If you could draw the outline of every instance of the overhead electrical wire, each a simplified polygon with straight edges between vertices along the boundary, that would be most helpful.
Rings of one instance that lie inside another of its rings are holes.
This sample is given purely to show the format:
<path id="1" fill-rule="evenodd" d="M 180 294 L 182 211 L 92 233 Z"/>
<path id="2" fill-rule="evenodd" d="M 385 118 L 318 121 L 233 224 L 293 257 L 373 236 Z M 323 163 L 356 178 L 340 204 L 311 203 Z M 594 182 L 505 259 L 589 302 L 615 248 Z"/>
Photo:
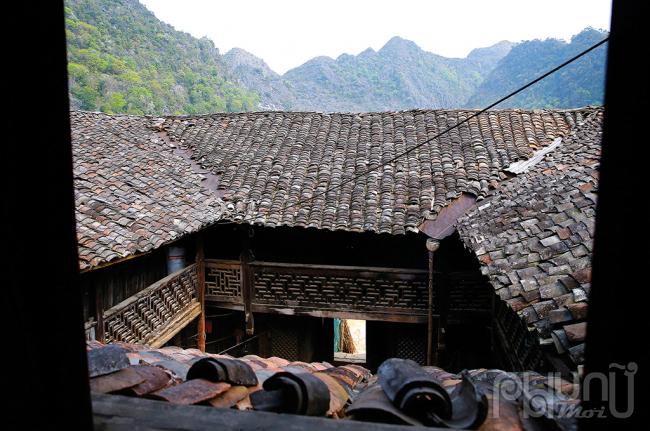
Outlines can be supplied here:
<path id="1" fill-rule="evenodd" d="M 376 166 L 370 168 L 335 186 L 329 188 L 307 199 L 301 200 L 284 208 L 285 211 L 296 206 L 309 202 L 319 197 L 327 194 L 374 171 L 394 162 L 398 159 L 425 145 L 476 117 L 528 88 L 577 60 L 605 43 L 609 40 L 609 36 L 577 54 L 559 65 L 539 76 L 538 77 L 478 111 L 454 125 L 449 127 L 430 138 L 395 156 L 389 160 Z M 258 334 L 232 346 L 218 353 L 223 354 L 231 350 L 247 343 L 257 338 L 263 334 Z"/>

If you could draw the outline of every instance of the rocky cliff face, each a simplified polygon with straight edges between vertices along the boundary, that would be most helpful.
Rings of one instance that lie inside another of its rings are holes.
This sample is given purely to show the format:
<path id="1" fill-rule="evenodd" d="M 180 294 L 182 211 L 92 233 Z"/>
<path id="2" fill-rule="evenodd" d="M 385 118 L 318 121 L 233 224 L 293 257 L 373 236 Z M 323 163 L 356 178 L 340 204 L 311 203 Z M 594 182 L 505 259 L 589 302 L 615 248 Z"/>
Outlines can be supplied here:
<path id="1" fill-rule="evenodd" d="M 375 111 L 417 108 L 445 108 L 463 105 L 499 60 L 507 54 L 512 44 L 504 41 L 492 47 L 475 50 L 465 59 L 446 58 L 423 50 L 411 41 L 394 36 L 378 52 L 369 48 L 358 55 L 344 54 L 335 59 L 327 57 L 317 57 L 281 76 L 273 72 L 262 60 L 243 50 L 232 50 L 224 57 L 233 72 L 245 86 L 259 94 L 263 105 L 279 109 L 286 109 L 318 111 Z"/>

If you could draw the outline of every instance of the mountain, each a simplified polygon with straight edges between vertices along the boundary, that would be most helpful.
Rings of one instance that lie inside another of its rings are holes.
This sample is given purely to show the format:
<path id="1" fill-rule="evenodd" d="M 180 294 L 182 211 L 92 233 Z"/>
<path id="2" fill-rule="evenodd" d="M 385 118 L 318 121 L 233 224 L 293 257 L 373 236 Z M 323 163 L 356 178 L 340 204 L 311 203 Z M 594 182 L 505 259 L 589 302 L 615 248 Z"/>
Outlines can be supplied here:
<path id="1" fill-rule="evenodd" d="M 356 111 L 375 111 L 429 108 L 483 107 L 605 37 L 605 32 L 589 28 L 572 38 L 569 43 L 554 39 L 526 41 L 516 44 L 505 40 L 489 47 L 473 49 L 466 58 L 448 58 L 425 51 L 412 41 L 393 36 L 378 52 L 370 48 L 357 55 L 344 54 L 336 58 L 316 57 L 282 75 L 277 74 L 261 59 L 242 49 L 234 48 L 223 56 L 208 38 L 198 39 L 159 20 L 137 0 L 65 0 L 68 65 L 71 104 L 73 108 L 114 113 L 147 114 L 184 114 L 263 110 Z M 566 108 L 602 103 L 606 50 L 604 46 L 504 103 L 499 107 L 541 108 L 545 107 Z"/>
<path id="2" fill-rule="evenodd" d="M 188 114 L 221 111 L 237 111 L 257 109 L 259 99 L 255 93 L 247 89 L 233 77 L 214 43 L 206 38 L 197 39 L 162 22 L 136 0 L 65 0 L 68 65 L 71 103 L 73 108 L 137 114 L 183 113 Z"/>
<path id="3" fill-rule="evenodd" d="M 279 109 L 330 111 L 374 111 L 416 108 L 436 108 L 460 106 L 469 98 L 498 61 L 508 53 L 513 44 L 505 41 L 491 47 L 474 50 L 466 59 L 447 58 L 424 51 L 413 42 L 395 36 L 376 52 L 370 48 L 355 56 L 344 54 L 335 59 L 327 57 L 317 57 L 281 76 L 271 71 L 263 61 L 239 49 L 230 59 L 230 51 L 225 57 L 225 61 L 244 85 L 259 94 L 263 105 Z"/>
<path id="4" fill-rule="evenodd" d="M 513 47 L 508 54 L 499 61 L 464 106 L 475 108 L 483 107 L 516 89 L 527 82 L 605 38 L 608 33 L 589 27 L 573 37 L 569 43 L 557 39 L 535 40 L 523 42 Z M 590 105 L 598 105 L 603 104 L 606 55 L 606 45 L 603 45 L 580 59 L 498 106 L 502 108 L 510 107 L 527 108 L 569 108 Z"/>
<path id="5" fill-rule="evenodd" d="M 489 47 L 481 48 L 477 48 L 473 50 L 468 54 L 467 58 L 472 61 L 478 64 L 483 68 L 487 70 L 493 70 L 500 60 L 508 55 L 515 44 L 512 42 L 506 41 L 502 41 Z"/>
<path id="6" fill-rule="evenodd" d="M 295 97 L 290 84 L 286 81 L 278 74 L 269 68 L 263 60 L 244 50 L 239 48 L 233 48 L 224 55 L 224 60 L 231 71 L 245 87 L 255 91 L 260 97 L 260 108 L 276 110 L 291 109 L 295 104 Z"/>
<path id="7" fill-rule="evenodd" d="M 328 111 L 375 111 L 420 108 L 454 108 L 458 107 L 481 108 L 491 103 L 606 37 L 606 31 L 587 28 L 567 42 L 555 39 L 525 41 L 517 44 L 505 40 L 489 47 L 475 49 L 464 59 L 447 58 L 422 50 L 414 42 L 395 37 L 377 52 L 369 48 L 356 56 L 344 54 L 335 59 L 327 57 L 317 57 L 281 76 L 273 71 L 260 59 L 242 50 L 238 50 L 237 58 L 247 58 L 233 66 L 227 54 L 225 59 L 244 85 L 259 94 L 262 105 L 268 109 L 282 109 Z M 606 48 L 602 46 L 541 82 L 503 103 L 498 107 L 541 108 L 568 108 L 603 104 Z"/>

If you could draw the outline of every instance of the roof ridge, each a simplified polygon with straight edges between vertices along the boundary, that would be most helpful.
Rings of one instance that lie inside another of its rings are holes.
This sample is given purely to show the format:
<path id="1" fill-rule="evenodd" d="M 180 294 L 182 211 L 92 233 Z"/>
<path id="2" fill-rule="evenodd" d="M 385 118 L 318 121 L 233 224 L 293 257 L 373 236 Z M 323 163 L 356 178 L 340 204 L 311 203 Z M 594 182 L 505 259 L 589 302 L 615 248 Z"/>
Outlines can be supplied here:
<path id="1" fill-rule="evenodd" d="M 183 114 L 179 115 L 169 114 L 150 114 L 140 115 L 124 113 L 108 113 L 97 111 L 90 111 L 71 109 L 70 114 L 90 114 L 116 118 L 120 117 L 156 119 L 154 118 L 175 119 L 198 118 L 209 118 L 215 116 L 232 116 L 284 114 L 289 115 L 370 115 L 416 113 L 473 113 L 480 112 L 481 108 L 412 108 L 414 109 L 375 111 L 302 111 L 280 110 L 268 110 L 233 112 L 215 112 L 199 114 Z M 603 111 L 604 107 L 595 105 L 588 105 L 583 107 L 571 108 L 510 108 L 490 109 L 485 113 L 496 112 L 533 113 L 555 112 L 560 113 L 587 112 L 591 113 Z"/>

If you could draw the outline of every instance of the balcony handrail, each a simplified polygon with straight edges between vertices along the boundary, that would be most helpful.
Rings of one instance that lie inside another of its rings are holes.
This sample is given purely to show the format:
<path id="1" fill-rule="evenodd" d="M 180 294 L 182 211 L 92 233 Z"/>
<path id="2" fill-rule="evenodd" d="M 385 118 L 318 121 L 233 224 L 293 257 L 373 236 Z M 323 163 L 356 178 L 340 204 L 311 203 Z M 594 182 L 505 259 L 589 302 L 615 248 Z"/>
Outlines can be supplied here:
<path id="1" fill-rule="evenodd" d="M 265 268 L 281 268 L 288 269 L 325 270 L 338 271 L 361 272 L 393 273 L 398 274 L 414 274 L 427 275 L 428 271 L 426 269 L 389 267 L 350 266 L 344 265 L 308 264 L 278 262 L 272 262 L 255 260 L 249 263 L 250 267 Z M 237 260 L 205 259 L 206 266 L 218 266 L 223 267 L 230 266 L 239 267 L 242 263 Z"/>
<path id="2" fill-rule="evenodd" d="M 187 272 L 195 271 L 196 265 L 193 263 L 186 267 L 168 275 L 133 295 L 110 308 L 103 313 L 103 318 L 105 322 L 108 319 L 122 311 L 139 300 L 150 296 L 154 292 L 166 286 L 169 282 Z"/>
<path id="3" fill-rule="evenodd" d="M 198 299 L 197 268 L 195 264 L 190 265 L 167 276 L 140 291 L 101 314 L 103 322 L 99 323 L 100 331 L 100 341 L 110 342 L 117 341 L 142 343 L 158 347 L 165 343 L 192 320 L 200 314 L 202 306 Z"/>

